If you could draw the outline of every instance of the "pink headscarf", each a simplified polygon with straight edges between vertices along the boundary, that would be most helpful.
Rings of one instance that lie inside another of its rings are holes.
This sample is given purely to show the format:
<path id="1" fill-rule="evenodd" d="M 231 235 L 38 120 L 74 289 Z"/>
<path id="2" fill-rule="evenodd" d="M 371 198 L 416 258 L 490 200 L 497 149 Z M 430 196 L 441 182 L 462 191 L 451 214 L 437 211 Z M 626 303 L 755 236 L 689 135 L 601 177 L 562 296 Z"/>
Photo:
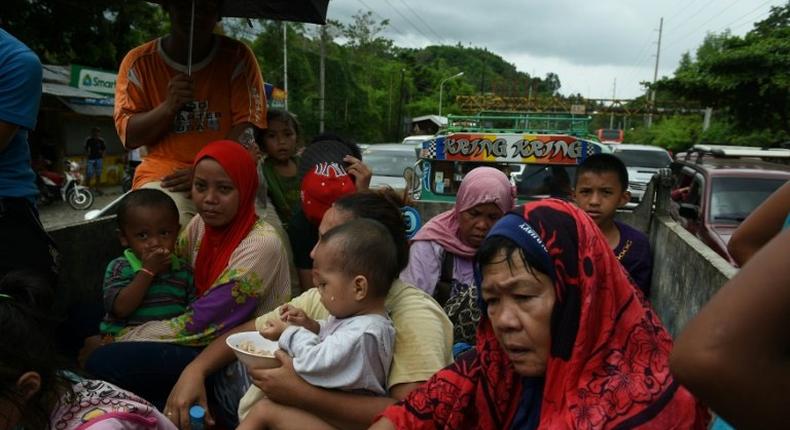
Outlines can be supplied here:
<path id="1" fill-rule="evenodd" d="M 499 170 L 491 167 L 477 167 L 472 170 L 463 178 L 456 197 L 456 203 L 453 208 L 438 215 L 426 223 L 418 232 L 413 240 L 436 241 L 446 250 L 456 255 L 472 259 L 476 250 L 462 241 L 459 236 L 459 223 L 458 218 L 461 213 L 480 204 L 493 203 L 502 211 L 503 215 L 514 207 L 515 190 L 505 174 Z"/>

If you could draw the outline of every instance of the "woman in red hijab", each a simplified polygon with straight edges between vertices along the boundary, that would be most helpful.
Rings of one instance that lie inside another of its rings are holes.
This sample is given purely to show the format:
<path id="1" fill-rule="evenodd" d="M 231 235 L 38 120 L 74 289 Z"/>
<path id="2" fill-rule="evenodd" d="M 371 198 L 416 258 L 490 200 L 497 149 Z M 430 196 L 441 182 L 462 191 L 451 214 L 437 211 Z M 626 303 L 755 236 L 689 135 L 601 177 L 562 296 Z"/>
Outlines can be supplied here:
<path id="1" fill-rule="evenodd" d="M 601 234 L 589 217 L 567 202 L 550 199 L 522 207 L 505 216 L 491 229 L 475 257 L 475 273 L 480 290 L 482 316 L 474 349 L 460 356 L 454 364 L 438 373 L 403 401 L 388 408 L 372 429 L 466 429 L 705 429 L 708 419 L 707 411 L 669 374 L 668 359 L 673 341 L 649 305 L 641 300 Z"/>
<path id="2" fill-rule="evenodd" d="M 216 337 L 251 318 L 256 310 L 269 311 L 288 300 L 290 295 L 290 281 L 286 254 L 279 237 L 272 226 L 259 220 L 255 214 L 254 201 L 258 183 L 256 165 L 246 149 L 234 141 L 216 141 L 203 148 L 195 158 L 191 196 L 199 212 L 182 231 L 177 244 L 177 253 L 193 266 L 197 298 L 182 315 L 168 320 L 152 321 L 124 330 L 115 338 L 115 342 L 97 349 L 85 365 L 91 372 L 135 392 L 161 405 L 181 371 L 200 352 L 196 347 L 206 346 Z"/>

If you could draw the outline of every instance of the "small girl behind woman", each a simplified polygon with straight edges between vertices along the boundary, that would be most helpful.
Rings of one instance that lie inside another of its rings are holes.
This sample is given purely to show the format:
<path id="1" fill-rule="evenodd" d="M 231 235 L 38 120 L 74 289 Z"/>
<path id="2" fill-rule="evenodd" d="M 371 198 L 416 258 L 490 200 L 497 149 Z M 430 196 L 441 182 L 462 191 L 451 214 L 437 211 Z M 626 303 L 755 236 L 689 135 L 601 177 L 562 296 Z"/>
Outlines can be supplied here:
<path id="1" fill-rule="evenodd" d="M 262 164 L 263 176 L 266 182 L 267 192 L 284 228 L 286 228 L 293 214 L 300 204 L 300 186 L 298 174 L 298 158 L 296 154 L 299 134 L 299 124 L 294 115 L 285 110 L 277 109 L 270 109 L 267 114 L 268 127 L 262 131 L 262 148 L 266 156 Z"/>
<path id="2" fill-rule="evenodd" d="M 0 282 L 0 330 L 3 334 L 3 340 L 0 344 L 0 428 L 53 429 L 93 429 L 145 428 L 171 430 L 176 428 L 169 420 L 144 399 L 103 381 L 84 379 L 66 370 L 66 366 L 61 366 L 53 349 L 54 340 L 51 329 L 51 305 L 53 301 L 51 289 L 37 274 L 18 271 L 7 274 Z"/>

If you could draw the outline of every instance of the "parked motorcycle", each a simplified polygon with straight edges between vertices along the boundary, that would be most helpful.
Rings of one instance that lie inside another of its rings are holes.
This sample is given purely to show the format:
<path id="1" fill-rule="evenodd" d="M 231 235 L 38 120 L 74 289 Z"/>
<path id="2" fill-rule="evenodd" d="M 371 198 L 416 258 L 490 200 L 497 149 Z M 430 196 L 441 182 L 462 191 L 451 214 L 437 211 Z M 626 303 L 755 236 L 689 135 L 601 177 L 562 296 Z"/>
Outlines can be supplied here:
<path id="1" fill-rule="evenodd" d="M 62 200 L 67 202 L 73 209 L 80 210 L 85 210 L 91 207 L 94 201 L 94 196 L 92 191 L 81 184 L 83 178 L 79 170 L 79 164 L 73 161 L 66 160 L 63 174 L 48 170 L 40 170 L 38 173 L 38 184 L 40 193 L 39 200 L 39 205 L 46 205 L 57 200 Z"/>
<path id="2" fill-rule="evenodd" d="M 122 179 L 122 191 L 125 193 L 131 190 L 133 183 L 134 176 L 137 166 L 142 162 L 138 161 L 131 161 L 126 164 L 124 175 Z"/>

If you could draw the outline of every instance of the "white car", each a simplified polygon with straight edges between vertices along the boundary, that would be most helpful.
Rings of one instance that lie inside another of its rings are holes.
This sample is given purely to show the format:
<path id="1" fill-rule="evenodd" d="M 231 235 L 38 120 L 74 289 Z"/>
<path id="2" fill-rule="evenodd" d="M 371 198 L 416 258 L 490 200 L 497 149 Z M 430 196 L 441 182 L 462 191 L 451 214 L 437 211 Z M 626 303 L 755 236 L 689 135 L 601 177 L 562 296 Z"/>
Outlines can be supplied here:
<path id="1" fill-rule="evenodd" d="M 423 141 L 429 140 L 436 136 L 433 135 L 411 135 L 413 136 L 408 136 L 404 138 L 401 144 L 404 145 L 408 145 L 412 146 L 421 145 Z"/>
<path id="2" fill-rule="evenodd" d="M 657 173 L 662 168 L 667 168 L 673 160 L 666 149 L 657 146 L 636 144 L 615 144 L 609 146 L 613 150 L 613 154 L 623 161 L 627 168 L 629 180 L 629 189 L 631 192 L 631 201 L 628 206 L 633 206 L 641 201 L 647 187 L 653 175 Z"/>
<path id="3" fill-rule="evenodd" d="M 401 145 L 407 145 L 413 148 L 416 157 L 419 157 L 420 152 L 422 148 L 422 143 L 435 137 L 434 135 L 411 135 L 413 136 L 408 136 L 403 139 Z"/>
<path id="4" fill-rule="evenodd" d="M 412 146 L 400 144 L 372 144 L 367 147 L 363 153 L 363 161 L 371 170 L 373 174 L 370 186 L 372 188 L 379 188 L 383 186 L 388 186 L 394 189 L 401 190 L 405 189 L 406 183 L 403 174 L 405 169 L 408 167 L 414 168 L 417 162 L 416 154 Z"/>

